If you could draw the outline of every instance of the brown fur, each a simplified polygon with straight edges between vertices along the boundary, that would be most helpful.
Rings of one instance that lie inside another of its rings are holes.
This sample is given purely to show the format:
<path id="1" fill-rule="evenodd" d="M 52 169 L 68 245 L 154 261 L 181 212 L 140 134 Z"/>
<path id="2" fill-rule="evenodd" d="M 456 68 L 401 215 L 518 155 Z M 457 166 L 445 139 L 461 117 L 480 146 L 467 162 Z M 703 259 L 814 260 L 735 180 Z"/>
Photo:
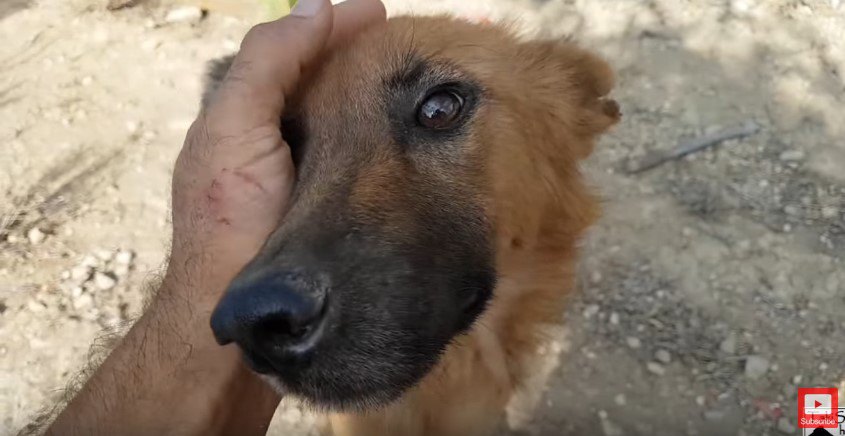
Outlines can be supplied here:
<path id="1" fill-rule="evenodd" d="M 477 26 L 442 18 L 400 18 L 367 33 L 327 61 L 316 80 L 322 83 L 342 83 L 347 93 L 374 92 L 372 81 L 345 78 L 348 71 L 367 70 L 376 77 L 395 67 L 395 54 L 412 50 L 424 58 L 447 62 L 481 82 L 488 98 L 476 121 L 465 152 L 480 155 L 477 168 L 467 168 L 467 179 L 448 182 L 479 184 L 483 187 L 485 211 L 494 228 L 498 282 L 491 304 L 469 332 L 459 337 L 448 347 L 439 364 L 414 388 L 388 407 L 370 412 L 331 415 L 329 427 L 335 435 L 468 435 L 489 433 L 498 423 L 506 404 L 526 376 L 528 366 L 542 340 L 540 327 L 558 322 L 566 295 L 573 290 L 578 240 L 599 215 L 598 204 L 584 183 L 577 162 L 591 153 L 595 138 L 621 117 L 616 103 L 605 98 L 614 83 L 611 70 L 601 59 L 566 42 L 519 42 L 502 28 Z M 396 162 L 375 162 L 359 174 L 351 194 L 351 204 L 378 210 L 377 203 L 420 201 L 386 192 L 384 187 L 402 181 L 402 170 Z M 321 93 L 307 96 L 303 104 L 318 112 L 345 102 L 342 93 Z M 405 224 L 400 216 L 388 216 L 397 233 Z M 327 85 L 323 90 L 339 90 Z"/>

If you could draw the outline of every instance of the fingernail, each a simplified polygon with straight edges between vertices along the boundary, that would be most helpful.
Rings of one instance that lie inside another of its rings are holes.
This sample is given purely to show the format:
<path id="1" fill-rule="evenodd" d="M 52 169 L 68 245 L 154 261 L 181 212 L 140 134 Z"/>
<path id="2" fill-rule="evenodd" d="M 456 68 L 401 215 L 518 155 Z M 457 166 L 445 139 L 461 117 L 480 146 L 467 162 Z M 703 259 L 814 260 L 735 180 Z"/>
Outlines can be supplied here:
<path id="1" fill-rule="evenodd" d="M 291 11 L 291 15 L 303 17 L 314 17 L 324 4 L 324 0 L 298 0 Z"/>

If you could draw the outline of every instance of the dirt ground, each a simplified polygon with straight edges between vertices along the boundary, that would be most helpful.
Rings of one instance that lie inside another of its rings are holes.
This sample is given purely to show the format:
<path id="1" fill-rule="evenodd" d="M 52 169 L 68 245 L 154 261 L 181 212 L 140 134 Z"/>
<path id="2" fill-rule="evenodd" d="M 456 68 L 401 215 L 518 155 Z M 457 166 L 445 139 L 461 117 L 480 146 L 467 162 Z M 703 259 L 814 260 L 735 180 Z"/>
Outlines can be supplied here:
<path id="1" fill-rule="evenodd" d="M 624 122 L 605 138 L 586 168 L 606 201 L 605 216 L 586 241 L 579 292 L 571 301 L 564 326 L 554 330 L 531 388 L 513 401 L 502 435 L 757 435 L 796 434 L 796 386 L 845 386 L 845 110 L 845 6 L 838 0 L 687 0 L 580 0 L 400 1 L 388 1 L 390 13 L 447 11 L 465 16 L 516 21 L 527 36 L 560 37 L 568 35 L 605 55 L 620 74 L 615 96 L 623 108 Z M 205 61 L 234 51 L 250 23 L 220 14 L 177 13 L 165 1 L 112 12 L 93 0 L 1 0 L 0 5 L 0 245 L 0 434 L 14 434 L 40 406 L 53 401 L 81 366 L 97 333 L 123 325 L 141 307 L 146 283 L 158 273 L 168 242 L 169 177 L 172 164 L 197 107 Z M 671 149 L 689 139 L 748 122 L 758 123 L 760 132 L 637 174 L 629 172 L 648 152 Z M 286 400 L 274 419 L 272 434 L 312 435 L 314 417 Z"/>

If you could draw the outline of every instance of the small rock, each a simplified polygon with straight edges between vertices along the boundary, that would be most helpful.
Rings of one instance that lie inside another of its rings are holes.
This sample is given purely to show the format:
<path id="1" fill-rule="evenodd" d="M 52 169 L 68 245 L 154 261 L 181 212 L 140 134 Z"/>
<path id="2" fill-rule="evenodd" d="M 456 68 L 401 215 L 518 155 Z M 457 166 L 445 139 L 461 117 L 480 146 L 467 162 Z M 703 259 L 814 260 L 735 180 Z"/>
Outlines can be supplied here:
<path id="1" fill-rule="evenodd" d="M 599 414 L 602 431 L 605 436 L 621 436 L 625 434 L 619 426 L 614 423 L 607 417 L 607 413 L 603 411 L 600 411 Z"/>
<path id="2" fill-rule="evenodd" d="M 38 313 L 42 312 L 47 309 L 46 308 L 41 302 L 34 300 L 29 300 L 27 303 L 27 307 L 31 312 Z"/>
<path id="3" fill-rule="evenodd" d="M 729 355 L 735 354 L 737 345 L 737 338 L 735 333 L 730 333 L 720 344 L 720 351 L 726 354 L 731 354 Z"/>
<path id="4" fill-rule="evenodd" d="M 639 338 L 631 336 L 626 338 L 626 343 L 629 347 L 633 349 L 637 349 L 641 347 L 641 342 Z"/>
<path id="5" fill-rule="evenodd" d="M 78 265 L 70 270 L 69 278 L 75 283 L 83 283 L 89 280 L 91 276 L 93 268 L 87 265 Z"/>
<path id="6" fill-rule="evenodd" d="M 614 312 L 610 314 L 609 320 L 610 324 L 614 325 L 618 325 L 619 323 L 619 317 L 618 313 Z"/>
<path id="7" fill-rule="evenodd" d="M 96 272 L 93 277 L 93 281 L 96 287 L 101 290 L 107 290 L 111 289 L 115 286 L 117 282 L 114 278 L 109 275 L 100 272 Z"/>
<path id="8" fill-rule="evenodd" d="M 725 411 L 719 410 L 708 410 L 703 413 L 705 420 L 712 422 L 718 422 L 723 421 L 726 415 Z"/>
<path id="9" fill-rule="evenodd" d="M 81 295 L 77 298 L 73 300 L 73 308 L 79 310 L 84 309 L 93 306 L 93 297 L 89 294 L 86 293 Z"/>
<path id="10" fill-rule="evenodd" d="M 777 422 L 777 429 L 781 432 L 787 434 L 795 434 L 797 428 L 791 423 L 789 419 L 785 417 L 781 417 Z"/>
<path id="11" fill-rule="evenodd" d="M 661 349 L 655 352 L 655 358 L 660 362 L 667 364 L 671 362 L 671 356 L 669 352 L 665 350 Z"/>
<path id="12" fill-rule="evenodd" d="M 583 314 L 586 319 L 590 319 L 590 318 L 598 313 L 600 309 L 598 305 L 594 304 L 590 304 L 592 305 L 589 305 L 584 309 Z"/>
<path id="13" fill-rule="evenodd" d="M 96 249 L 93 254 L 99 259 L 105 262 L 109 261 L 113 258 L 114 254 L 111 250 L 103 249 Z"/>
<path id="14" fill-rule="evenodd" d="M 795 216 L 799 215 L 801 210 L 798 206 L 792 205 L 785 205 L 783 209 L 784 213 L 791 216 Z"/>
<path id="15" fill-rule="evenodd" d="M 792 377 L 792 384 L 797 386 L 798 385 L 802 382 L 803 378 L 803 376 L 799 374 Z"/>
<path id="16" fill-rule="evenodd" d="M 823 372 L 827 370 L 828 368 L 828 364 L 824 362 L 823 362 L 819 364 L 818 369 Z"/>
<path id="17" fill-rule="evenodd" d="M 661 376 L 665 374 L 665 369 L 663 366 L 656 362 L 648 362 L 646 365 L 648 371 L 656 375 Z"/>
<path id="18" fill-rule="evenodd" d="M 805 153 L 800 150 L 789 150 L 781 153 L 779 157 L 781 161 L 787 162 L 791 162 L 802 161 L 805 157 Z"/>
<path id="19" fill-rule="evenodd" d="M 706 403 L 706 398 L 702 395 L 700 395 L 695 398 L 695 400 L 696 404 L 703 407 Z"/>
<path id="20" fill-rule="evenodd" d="M 31 244 L 40 244 L 46 238 L 46 234 L 37 227 L 32 227 L 27 233 L 27 238 Z"/>
<path id="21" fill-rule="evenodd" d="M 131 121 L 127 121 L 125 125 L 128 133 L 133 134 L 137 133 L 140 128 L 140 124 L 138 122 L 130 120 Z"/>
<path id="22" fill-rule="evenodd" d="M 129 273 L 129 265 L 123 264 L 116 264 L 114 267 L 112 272 L 113 272 L 116 277 L 121 278 L 126 277 Z"/>
<path id="23" fill-rule="evenodd" d="M 621 394 L 617 394 L 614 398 L 614 402 L 618 405 L 621 406 L 625 406 L 627 402 L 626 399 L 625 395 L 620 393 Z"/>
<path id="24" fill-rule="evenodd" d="M 114 255 L 114 260 L 117 264 L 126 265 L 130 265 L 134 257 L 134 253 L 129 250 L 120 250 Z"/>
<path id="25" fill-rule="evenodd" d="M 80 263 L 81 266 L 91 267 L 92 268 L 97 267 L 100 263 L 100 261 L 95 257 L 91 255 L 86 255 L 82 260 Z"/>
<path id="26" fill-rule="evenodd" d="M 826 206 L 822 208 L 821 213 L 822 217 L 826 219 L 830 219 L 834 218 L 838 215 L 839 211 L 837 207 L 835 206 Z"/>
<path id="27" fill-rule="evenodd" d="M 757 379 L 765 375 L 769 368 L 769 364 L 768 360 L 760 356 L 752 355 L 747 358 L 745 364 L 745 375 L 752 379 Z"/>
<path id="28" fill-rule="evenodd" d="M 182 6 L 169 10 L 165 17 L 165 21 L 169 23 L 192 23 L 199 22 L 203 16 L 203 12 L 199 7 L 193 6 Z"/>

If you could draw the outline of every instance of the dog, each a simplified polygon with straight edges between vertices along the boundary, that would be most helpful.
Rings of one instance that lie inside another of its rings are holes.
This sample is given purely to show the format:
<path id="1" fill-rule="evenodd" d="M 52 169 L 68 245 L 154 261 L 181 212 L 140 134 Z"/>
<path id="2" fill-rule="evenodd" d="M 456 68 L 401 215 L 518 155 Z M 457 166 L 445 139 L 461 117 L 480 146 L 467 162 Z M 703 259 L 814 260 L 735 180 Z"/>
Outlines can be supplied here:
<path id="1" fill-rule="evenodd" d="M 559 322 L 566 296 L 573 289 L 579 239 L 600 214 L 598 203 L 579 172 L 579 162 L 590 155 L 597 137 L 620 119 L 619 107 L 608 95 L 615 81 L 610 66 L 597 56 L 566 41 L 522 41 L 504 26 L 475 24 L 450 17 L 395 17 L 336 48 L 306 74 L 305 82 L 290 102 L 281 123 L 283 136 L 291 148 L 298 174 L 289 212 L 258 254 L 233 281 L 212 316 L 212 327 L 220 344 L 237 343 L 250 367 L 278 388 L 329 414 L 326 432 L 336 435 L 480 435 L 495 431 L 508 401 L 526 378 L 532 358 L 543 341 L 541 327 Z M 214 64 L 207 87 L 210 94 L 231 63 L 231 57 Z"/>

